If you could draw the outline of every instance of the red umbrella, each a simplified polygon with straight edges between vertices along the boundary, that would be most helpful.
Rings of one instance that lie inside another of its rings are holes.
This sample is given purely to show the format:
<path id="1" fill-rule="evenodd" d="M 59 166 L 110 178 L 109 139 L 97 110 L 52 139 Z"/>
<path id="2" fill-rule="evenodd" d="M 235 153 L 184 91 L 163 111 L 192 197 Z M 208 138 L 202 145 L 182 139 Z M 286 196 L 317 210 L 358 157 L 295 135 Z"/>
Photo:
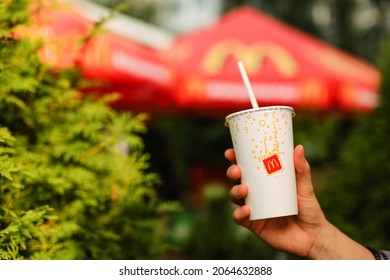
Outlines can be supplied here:
<path id="1" fill-rule="evenodd" d="M 307 35 L 272 18 L 252 8 L 244 7 L 229 12 L 213 25 L 177 39 L 169 54 L 180 76 L 179 81 L 180 85 L 174 96 L 178 107 L 200 111 L 223 112 L 247 108 L 251 106 L 237 66 L 239 60 L 243 61 L 259 105 L 288 105 L 297 108 L 311 108 L 325 111 L 337 107 L 343 110 L 370 110 L 376 107 L 377 101 L 376 91 L 379 84 L 379 74 L 376 69 L 359 59 L 346 54 L 328 44 Z"/>
<path id="2" fill-rule="evenodd" d="M 35 17 L 37 23 L 40 36 L 45 39 L 45 45 L 41 52 L 43 61 L 61 67 L 78 66 L 86 78 L 100 80 L 96 87 L 88 89 L 88 92 L 103 94 L 114 92 L 120 93 L 120 99 L 112 105 L 119 108 L 140 110 L 162 108 L 170 105 L 170 93 L 174 80 L 174 71 L 158 51 L 108 31 L 93 36 L 86 42 L 81 41 L 93 29 L 93 23 L 69 6 L 62 6 L 57 9 L 50 8 L 41 10 Z"/>
<path id="3" fill-rule="evenodd" d="M 116 108 L 141 110 L 140 109 L 153 110 L 165 108 L 171 106 L 170 93 L 174 84 L 174 71 L 164 59 L 154 50 L 149 48 L 143 47 L 138 44 L 120 36 L 112 34 L 103 34 L 95 37 L 88 42 L 84 47 L 78 61 L 79 66 L 84 72 L 86 78 L 93 79 L 98 79 L 106 81 L 106 82 L 93 90 L 98 91 L 104 94 L 110 91 L 116 91 L 121 93 L 121 98 L 117 102 L 113 104 Z"/>

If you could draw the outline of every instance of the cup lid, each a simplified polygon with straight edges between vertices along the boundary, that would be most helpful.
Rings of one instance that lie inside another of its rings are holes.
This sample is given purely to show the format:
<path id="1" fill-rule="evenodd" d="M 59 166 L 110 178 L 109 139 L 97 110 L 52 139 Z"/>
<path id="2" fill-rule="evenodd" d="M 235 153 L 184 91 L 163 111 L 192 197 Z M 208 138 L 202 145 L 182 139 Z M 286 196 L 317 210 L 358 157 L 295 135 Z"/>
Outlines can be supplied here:
<path id="1" fill-rule="evenodd" d="M 240 111 L 230 114 L 225 118 L 225 126 L 229 126 L 228 125 L 229 120 L 239 115 L 246 115 L 250 113 L 265 111 L 280 110 L 287 110 L 292 112 L 292 117 L 296 116 L 295 115 L 295 112 L 293 108 L 289 106 L 267 106 L 265 107 L 253 108 Z"/>

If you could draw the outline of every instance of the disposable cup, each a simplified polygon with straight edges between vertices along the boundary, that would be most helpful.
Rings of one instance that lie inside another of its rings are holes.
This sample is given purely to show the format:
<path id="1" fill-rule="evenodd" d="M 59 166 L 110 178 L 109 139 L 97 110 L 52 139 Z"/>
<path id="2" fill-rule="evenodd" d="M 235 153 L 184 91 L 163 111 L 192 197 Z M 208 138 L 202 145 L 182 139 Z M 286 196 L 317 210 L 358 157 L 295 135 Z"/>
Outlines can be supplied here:
<path id="1" fill-rule="evenodd" d="M 237 163 L 241 170 L 241 182 L 248 186 L 248 194 L 245 200 L 250 209 L 250 220 L 264 219 L 276 217 L 293 215 L 298 214 L 295 172 L 293 158 L 294 143 L 293 142 L 293 129 L 292 120 L 295 114 L 293 108 L 285 106 L 270 106 L 250 109 L 227 115 L 225 125 L 229 127 Z"/>

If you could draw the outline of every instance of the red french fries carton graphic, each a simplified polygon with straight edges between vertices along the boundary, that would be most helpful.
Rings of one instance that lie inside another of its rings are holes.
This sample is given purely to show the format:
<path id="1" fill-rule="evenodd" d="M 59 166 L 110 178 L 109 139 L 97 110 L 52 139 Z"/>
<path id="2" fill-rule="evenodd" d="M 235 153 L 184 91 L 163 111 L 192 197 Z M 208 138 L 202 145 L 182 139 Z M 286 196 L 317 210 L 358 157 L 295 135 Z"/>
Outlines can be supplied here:
<path id="1" fill-rule="evenodd" d="M 265 159 L 263 161 L 265 168 L 268 174 L 271 174 L 278 171 L 282 169 L 282 166 L 278 156 L 275 154 L 276 155 L 272 155 L 272 156 Z"/>

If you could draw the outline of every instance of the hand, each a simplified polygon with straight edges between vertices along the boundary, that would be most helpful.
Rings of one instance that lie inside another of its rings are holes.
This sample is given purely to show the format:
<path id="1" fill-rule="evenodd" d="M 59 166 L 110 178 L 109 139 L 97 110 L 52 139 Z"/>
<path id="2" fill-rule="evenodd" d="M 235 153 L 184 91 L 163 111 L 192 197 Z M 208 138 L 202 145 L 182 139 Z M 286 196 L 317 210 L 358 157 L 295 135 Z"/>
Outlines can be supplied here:
<path id="1" fill-rule="evenodd" d="M 294 150 L 293 154 L 296 176 L 298 207 L 298 215 L 250 221 L 249 216 L 250 208 L 244 204 L 244 199 L 248 193 L 248 187 L 244 184 L 238 184 L 233 187 L 230 192 L 231 201 L 239 206 L 233 213 L 233 218 L 236 223 L 251 230 L 254 234 L 275 248 L 295 255 L 300 257 L 314 259 L 323 259 L 344 258 L 348 259 L 361 258 L 367 259 L 373 256 L 369 251 L 346 236 L 331 224 L 327 221 L 315 195 L 311 178 L 310 167 L 304 155 L 304 150 L 302 145 L 298 145 Z M 233 164 L 227 169 L 227 176 L 230 180 L 235 181 L 239 180 L 241 176 L 241 171 L 238 165 L 235 164 L 235 154 L 233 149 L 227 149 L 224 156 Z"/>

